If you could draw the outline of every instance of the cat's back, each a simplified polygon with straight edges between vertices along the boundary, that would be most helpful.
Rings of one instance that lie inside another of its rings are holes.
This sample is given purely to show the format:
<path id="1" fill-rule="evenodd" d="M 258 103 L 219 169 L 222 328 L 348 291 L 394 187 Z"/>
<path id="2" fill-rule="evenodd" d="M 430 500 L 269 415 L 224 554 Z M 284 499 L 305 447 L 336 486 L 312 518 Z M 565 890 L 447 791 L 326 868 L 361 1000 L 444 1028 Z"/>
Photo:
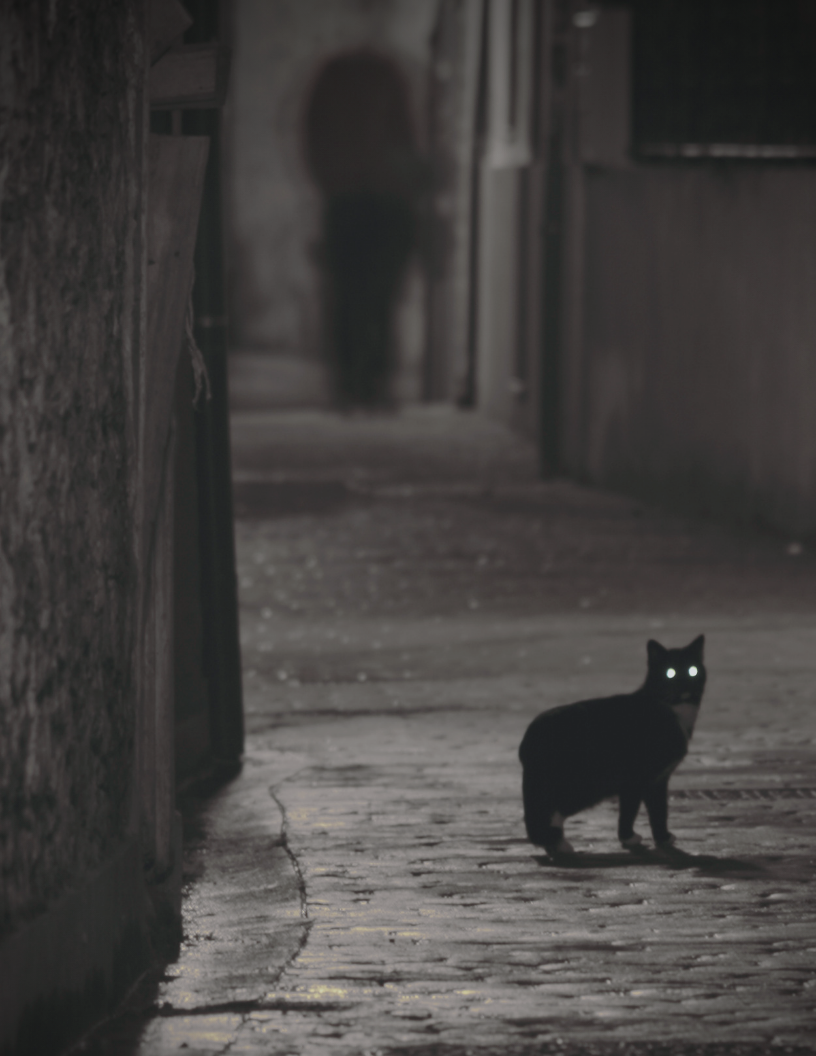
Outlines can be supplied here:
<path id="1" fill-rule="evenodd" d="M 613 696 L 589 699 L 554 707 L 541 712 L 529 725 L 522 741 L 519 751 L 522 762 L 530 751 L 545 744 L 561 741 L 566 737 L 588 732 L 591 728 L 598 731 L 616 728 L 629 723 L 639 712 L 637 694 L 621 694 Z"/>
<path id="2" fill-rule="evenodd" d="M 672 709 L 649 698 L 641 689 L 632 693 L 585 700 L 549 709 L 538 715 L 529 726 L 519 747 L 519 756 L 522 763 L 541 762 L 545 759 L 577 755 L 614 753 L 637 756 L 646 751 L 668 760 L 681 759 L 686 752 L 687 740 Z"/>

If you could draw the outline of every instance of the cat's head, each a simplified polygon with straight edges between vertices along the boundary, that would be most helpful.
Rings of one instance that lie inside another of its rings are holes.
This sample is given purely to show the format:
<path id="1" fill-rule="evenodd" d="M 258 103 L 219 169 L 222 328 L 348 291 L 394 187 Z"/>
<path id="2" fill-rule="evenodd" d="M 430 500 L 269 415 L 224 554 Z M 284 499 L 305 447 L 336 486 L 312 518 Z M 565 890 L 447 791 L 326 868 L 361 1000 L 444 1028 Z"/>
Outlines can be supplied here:
<path id="1" fill-rule="evenodd" d="M 655 640 L 649 640 L 647 644 L 648 663 L 647 686 L 651 692 L 656 693 L 664 703 L 671 705 L 688 704 L 699 705 L 701 700 L 706 679 L 706 672 L 703 661 L 704 636 L 700 635 L 685 647 L 677 649 L 667 649 Z"/>

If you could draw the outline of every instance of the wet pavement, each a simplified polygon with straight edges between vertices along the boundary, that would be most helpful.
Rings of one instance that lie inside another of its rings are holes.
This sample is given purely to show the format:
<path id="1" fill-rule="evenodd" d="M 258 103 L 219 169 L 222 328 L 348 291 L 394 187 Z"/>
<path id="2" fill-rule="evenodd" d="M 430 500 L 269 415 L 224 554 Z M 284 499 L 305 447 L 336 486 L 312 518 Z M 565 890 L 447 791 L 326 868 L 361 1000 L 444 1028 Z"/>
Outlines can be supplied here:
<path id="1" fill-rule="evenodd" d="M 159 983 L 145 983 L 119 1017 L 84 1043 L 85 1052 L 157 1054 L 598 1053 L 709 1053 L 816 1052 L 816 558 L 799 541 L 721 528 L 561 481 L 537 482 L 532 450 L 499 427 L 469 413 L 426 406 L 389 418 L 345 418 L 317 411 L 236 414 L 233 425 L 239 571 L 248 741 L 243 771 L 211 795 L 186 796 L 185 942 Z M 615 840 L 615 805 L 605 804 L 566 823 L 576 854 L 553 864 L 524 839 L 517 746 L 529 721 L 546 706 L 634 688 L 644 677 L 646 638 L 680 645 L 705 632 L 708 687 L 689 755 L 672 780 L 670 814 L 678 849 L 624 854 Z"/>

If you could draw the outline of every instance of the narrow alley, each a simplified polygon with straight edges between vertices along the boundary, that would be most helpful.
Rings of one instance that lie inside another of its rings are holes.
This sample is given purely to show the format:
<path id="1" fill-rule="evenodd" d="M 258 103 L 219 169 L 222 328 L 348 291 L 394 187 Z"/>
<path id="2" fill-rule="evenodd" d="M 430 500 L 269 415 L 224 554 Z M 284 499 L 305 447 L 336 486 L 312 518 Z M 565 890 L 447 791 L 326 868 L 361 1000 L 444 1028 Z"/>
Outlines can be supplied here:
<path id="1" fill-rule="evenodd" d="M 795 0 L 86 0 L 15 3 L 0 10 L 0 1056 L 816 1056 L 816 29 L 816 4 Z M 526 822 L 551 855 L 527 839 L 518 745 L 541 711 L 644 688 L 631 699 L 568 711 L 566 738 L 538 732 L 525 765 Z M 638 818 L 642 847 L 630 829 L 639 795 L 652 807 Z"/>
<path id="2" fill-rule="evenodd" d="M 352 418 L 311 410 L 233 415 L 238 555 L 248 742 L 242 773 L 208 801 L 188 797 L 184 945 L 148 1008 L 138 1006 L 85 1044 L 85 1052 L 198 1053 L 720 1053 L 811 1052 L 816 1020 L 816 911 L 812 889 L 816 803 L 816 559 L 794 540 L 728 530 L 562 481 L 538 482 L 531 448 L 497 424 L 450 408 L 425 406 L 390 417 Z M 570 820 L 575 859 L 552 864 L 524 838 L 517 746 L 528 722 L 546 706 L 634 688 L 643 678 L 647 637 L 675 646 L 705 632 L 709 683 L 689 756 L 672 782 L 671 812 L 679 850 L 634 856 L 619 849 L 612 803 Z"/>

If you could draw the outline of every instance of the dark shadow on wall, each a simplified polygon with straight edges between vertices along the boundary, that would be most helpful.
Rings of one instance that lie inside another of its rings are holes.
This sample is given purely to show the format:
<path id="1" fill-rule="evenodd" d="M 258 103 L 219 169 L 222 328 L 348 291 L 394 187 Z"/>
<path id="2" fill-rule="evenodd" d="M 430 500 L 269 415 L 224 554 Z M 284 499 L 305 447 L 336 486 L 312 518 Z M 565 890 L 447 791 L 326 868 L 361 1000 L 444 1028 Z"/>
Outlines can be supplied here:
<path id="1" fill-rule="evenodd" d="M 323 312 L 336 402 L 342 407 L 386 408 L 392 404 L 391 380 L 395 364 L 393 324 L 396 304 L 409 258 L 415 245 L 419 200 L 426 182 L 426 166 L 419 151 L 411 117 L 407 84 L 393 61 L 366 49 L 337 55 L 326 62 L 315 79 L 306 109 L 304 131 L 306 162 L 323 198 L 322 231 L 318 257 L 323 273 Z"/>

